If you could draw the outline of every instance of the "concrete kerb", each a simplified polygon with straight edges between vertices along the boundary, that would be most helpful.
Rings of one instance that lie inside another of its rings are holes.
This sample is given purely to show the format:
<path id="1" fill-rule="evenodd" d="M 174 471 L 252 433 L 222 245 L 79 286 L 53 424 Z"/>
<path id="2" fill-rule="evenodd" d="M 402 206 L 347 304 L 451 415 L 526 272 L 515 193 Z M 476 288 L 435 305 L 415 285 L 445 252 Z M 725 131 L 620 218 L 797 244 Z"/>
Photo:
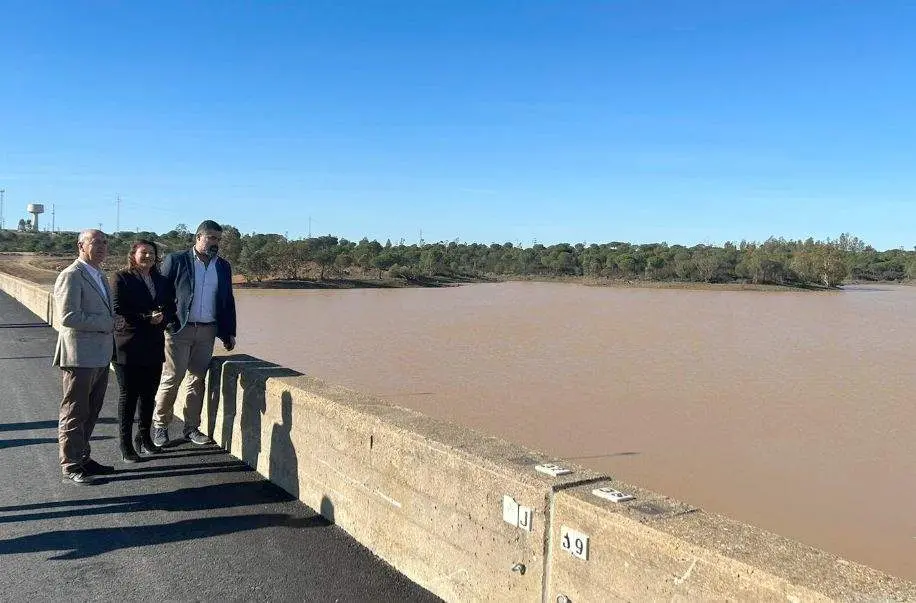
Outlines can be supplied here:
<path id="1" fill-rule="evenodd" d="M 53 299 L 50 288 L 11 275 L 0 271 L 0 289 L 9 294 L 43 321 L 56 328 L 53 312 Z"/>
<path id="2" fill-rule="evenodd" d="M 545 595 L 548 600 L 590 601 L 594 600 L 673 599 L 702 600 L 726 598 L 757 601 L 884 600 L 903 601 L 916 600 L 916 584 L 843 559 L 826 552 L 713 513 L 709 513 L 645 489 L 615 480 L 599 484 L 575 487 L 556 494 L 551 537 L 560 542 L 569 533 L 584 540 L 585 558 L 555 547 L 551 560 L 551 581 Z M 598 487 L 607 487 L 636 496 L 633 500 L 617 503 L 601 499 L 592 492 Z"/>
<path id="3" fill-rule="evenodd" d="M 590 601 L 624 599 L 879 600 L 916 601 L 915 584 L 727 518 L 705 512 L 675 500 L 492 437 L 437 421 L 365 394 L 330 385 L 278 365 L 249 356 L 215 356 L 208 379 L 203 428 L 234 455 L 338 525 L 414 581 L 447 600 Z M 0 273 L 0 286 L 44 320 L 52 320 L 49 289 Z M 610 487 L 636 496 L 635 501 L 609 502 L 592 494 L 597 487 Z M 549 461 L 574 472 L 557 476 L 538 473 L 533 467 Z"/>

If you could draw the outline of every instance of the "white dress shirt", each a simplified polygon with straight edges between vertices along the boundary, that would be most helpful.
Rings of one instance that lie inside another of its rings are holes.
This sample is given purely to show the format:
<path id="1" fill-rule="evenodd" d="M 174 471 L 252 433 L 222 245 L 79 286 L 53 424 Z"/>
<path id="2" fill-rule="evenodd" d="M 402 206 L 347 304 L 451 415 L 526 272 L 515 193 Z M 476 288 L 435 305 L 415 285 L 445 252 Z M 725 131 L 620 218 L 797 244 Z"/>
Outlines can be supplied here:
<path id="1" fill-rule="evenodd" d="M 218 279 L 216 268 L 216 258 L 211 259 L 206 266 L 195 253 L 194 258 L 194 290 L 188 320 L 192 322 L 212 323 L 216 321 L 216 302 Z"/>
<path id="2" fill-rule="evenodd" d="M 100 270 L 80 258 L 76 258 L 87 270 L 94 280 L 99 290 L 102 294 L 103 298 L 107 297 L 107 289 L 104 283 L 104 276 Z"/>

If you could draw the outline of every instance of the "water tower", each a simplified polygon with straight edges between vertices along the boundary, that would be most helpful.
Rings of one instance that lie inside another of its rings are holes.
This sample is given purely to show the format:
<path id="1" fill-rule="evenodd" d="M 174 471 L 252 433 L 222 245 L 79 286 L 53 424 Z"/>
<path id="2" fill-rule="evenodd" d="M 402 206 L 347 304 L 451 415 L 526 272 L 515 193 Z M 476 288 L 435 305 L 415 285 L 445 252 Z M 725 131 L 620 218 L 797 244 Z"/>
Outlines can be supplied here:
<path id="1" fill-rule="evenodd" d="M 38 232 L 38 215 L 44 213 L 44 208 L 43 204 L 29 204 L 27 207 L 27 212 L 33 215 L 32 225 L 32 229 L 34 232 Z"/>

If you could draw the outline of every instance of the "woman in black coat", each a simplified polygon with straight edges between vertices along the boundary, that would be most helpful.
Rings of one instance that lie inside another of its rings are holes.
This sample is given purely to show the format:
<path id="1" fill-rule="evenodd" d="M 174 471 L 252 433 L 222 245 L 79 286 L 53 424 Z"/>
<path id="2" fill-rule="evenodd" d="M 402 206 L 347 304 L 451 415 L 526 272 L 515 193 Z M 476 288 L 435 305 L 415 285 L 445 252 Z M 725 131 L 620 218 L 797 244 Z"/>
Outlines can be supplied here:
<path id="1" fill-rule="evenodd" d="M 117 272 L 111 279 L 115 318 L 115 356 L 113 364 L 120 390 L 118 406 L 120 448 L 124 462 L 133 463 L 141 460 L 139 454 L 153 454 L 162 451 L 152 443 L 150 433 L 156 393 L 160 380 L 164 358 L 164 326 L 174 317 L 173 298 L 168 281 L 158 272 L 159 257 L 157 244 L 146 240 L 139 240 L 133 244 L 128 257 L 128 267 Z M 131 438 L 134 417 L 139 402 L 138 434 Z"/>

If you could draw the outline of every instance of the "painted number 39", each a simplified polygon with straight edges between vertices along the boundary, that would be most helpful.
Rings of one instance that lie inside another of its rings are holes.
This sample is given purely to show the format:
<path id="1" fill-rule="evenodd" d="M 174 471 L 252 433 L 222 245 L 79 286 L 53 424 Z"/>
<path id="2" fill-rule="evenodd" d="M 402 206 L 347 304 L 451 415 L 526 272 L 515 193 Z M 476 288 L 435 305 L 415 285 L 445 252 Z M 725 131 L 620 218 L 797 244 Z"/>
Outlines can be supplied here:
<path id="1" fill-rule="evenodd" d="M 584 560 L 588 560 L 588 548 L 589 536 L 561 525 L 561 548 L 574 556 Z"/>

